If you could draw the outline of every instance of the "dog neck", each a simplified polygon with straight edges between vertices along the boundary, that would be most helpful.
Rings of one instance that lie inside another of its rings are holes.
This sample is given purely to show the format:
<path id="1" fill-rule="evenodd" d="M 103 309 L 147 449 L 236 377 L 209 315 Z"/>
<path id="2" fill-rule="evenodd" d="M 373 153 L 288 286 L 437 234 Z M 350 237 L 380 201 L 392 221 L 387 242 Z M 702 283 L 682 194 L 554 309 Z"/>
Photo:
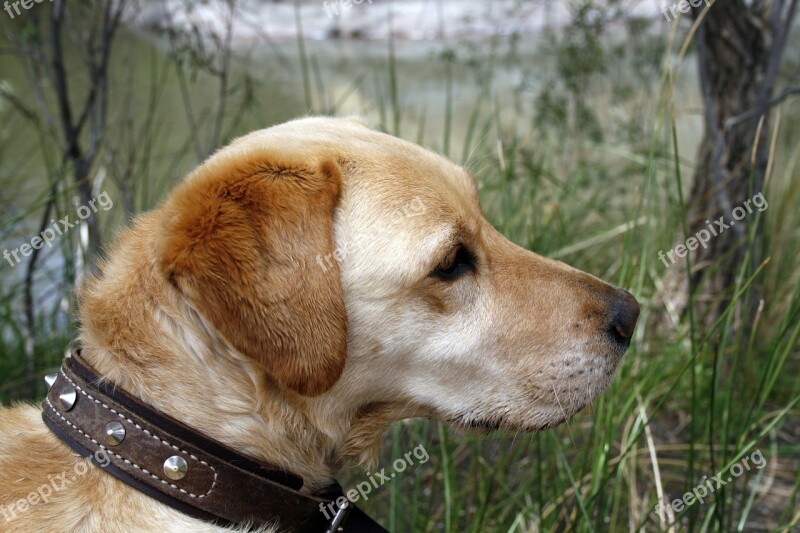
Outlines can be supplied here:
<path id="1" fill-rule="evenodd" d="M 304 490 L 312 491 L 331 483 L 336 473 L 349 461 L 368 462 L 388 425 L 400 415 L 387 405 L 359 403 L 346 395 L 333 393 L 312 399 L 279 388 L 257 364 L 230 347 L 167 281 L 158 276 L 153 260 L 131 255 L 147 247 L 123 239 L 120 246 L 97 278 L 89 281 L 80 294 L 81 341 L 83 358 L 103 376 L 143 402 L 239 452 L 282 468 L 304 478 Z M 131 276 L 130 260 L 138 263 Z M 125 258 L 122 250 L 132 250 Z"/>

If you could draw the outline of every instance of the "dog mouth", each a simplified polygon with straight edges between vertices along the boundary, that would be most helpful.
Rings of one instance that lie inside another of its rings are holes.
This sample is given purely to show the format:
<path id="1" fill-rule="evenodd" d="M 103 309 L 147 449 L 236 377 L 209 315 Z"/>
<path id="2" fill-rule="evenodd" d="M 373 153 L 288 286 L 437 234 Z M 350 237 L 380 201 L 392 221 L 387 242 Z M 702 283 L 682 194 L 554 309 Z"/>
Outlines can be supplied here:
<path id="1" fill-rule="evenodd" d="M 608 388 L 617 370 L 625 349 L 618 345 L 615 350 L 588 350 L 565 355 L 563 361 L 554 361 L 552 372 L 549 367 L 522 382 L 516 383 L 514 390 L 524 391 L 521 398 L 515 393 L 513 399 L 507 398 L 496 403 L 487 403 L 479 397 L 473 397 L 471 402 L 459 409 L 432 408 L 433 418 L 444 421 L 456 430 L 469 434 L 486 434 L 503 431 L 508 432 L 531 433 L 550 429 L 561 425 L 593 403 Z"/>
<path id="2" fill-rule="evenodd" d="M 513 423 L 502 417 L 489 419 L 490 418 L 475 418 L 469 413 L 464 413 L 448 418 L 447 422 L 457 429 L 468 433 L 484 435 L 501 431 L 524 432 L 535 432 L 550 429 L 559 425 L 566 421 L 570 416 L 565 413 L 560 417 L 537 424 Z"/>
<path id="3" fill-rule="evenodd" d="M 472 419 L 474 420 L 454 421 L 449 421 L 457 426 L 467 430 L 489 433 L 505 429 L 501 421 L 494 421 L 482 419 Z"/>
<path id="4" fill-rule="evenodd" d="M 531 406 L 527 409 L 519 412 L 502 407 L 495 409 L 475 408 L 436 418 L 445 421 L 455 429 L 470 434 L 487 434 L 501 431 L 527 433 L 542 431 L 554 428 L 564 423 L 588 406 L 594 401 L 596 395 L 589 395 L 579 400 L 566 403 L 562 402 L 556 397 L 554 402 L 549 405 Z"/>

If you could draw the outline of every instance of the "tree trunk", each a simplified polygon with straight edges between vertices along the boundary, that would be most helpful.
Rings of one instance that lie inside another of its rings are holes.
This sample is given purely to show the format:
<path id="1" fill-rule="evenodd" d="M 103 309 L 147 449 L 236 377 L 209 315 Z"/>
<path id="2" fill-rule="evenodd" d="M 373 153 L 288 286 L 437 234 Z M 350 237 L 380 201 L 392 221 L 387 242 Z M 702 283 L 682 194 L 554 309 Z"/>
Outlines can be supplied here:
<path id="1" fill-rule="evenodd" d="M 714 324 L 732 301 L 735 282 L 746 260 L 745 273 L 751 274 L 761 262 L 763 219 L 757 227 L 751 240 L 748 236 L 762 204 L 754 205 L 753 198 L 762 193 L 767 167 L 769 126 L 768 113 L 773 101 L 778 70 L 797 0 L 767 2 L 735 0 L 718 0 L 705 13 L 695 38 L 700 82 L 704 105 L 705 132 L 698 153 L 692 190 L 688 199 L 688 236 L 709 237 L 690 254 L 692 270 L 691 282 L 695 293 L 695 314 L 707 326 Z M 750 324 L 758 304 L 757 285 L 748 300 L 751 304 L 747 309 L 741 307 L 742 299 L 737 304 L 738 326 Z M 696 8 L 695 18 L 701 16 L 703 8 Z"/>

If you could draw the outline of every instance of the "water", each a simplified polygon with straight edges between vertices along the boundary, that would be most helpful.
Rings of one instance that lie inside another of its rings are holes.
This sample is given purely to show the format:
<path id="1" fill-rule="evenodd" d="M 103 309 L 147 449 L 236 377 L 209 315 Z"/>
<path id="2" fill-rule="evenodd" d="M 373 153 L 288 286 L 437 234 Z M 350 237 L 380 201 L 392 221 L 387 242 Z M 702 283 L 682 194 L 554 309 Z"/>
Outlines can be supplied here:
<path id="1" fill-rule="evenodd" d="M 447 117 L 448 76 L 452 77 L 449 155 L 458 162 L 465 160 L 464 140 L 473 110 L 480 104 L 482 120 L 492 115 L 505 131 L 528 132 L 532 128 L 534 96 L 549 72 L 551 58 L 541 51 L 549 36 L 542 28 L 546 25 L 556 29 L 566 21 L 563 3 L 527 12 L 524 17 L 509 14 L 514 2 L 396 2 L 389 22 L 387 3 L 374 3 L 361 3 L 337 19 L 328 18 L 321 3 L 307 2 L 301 7 L 312 105 L 307 105 L 293 6 L 289 3 L 242 2 L 234 30 L 231 94 L 219 144 L 212 139 L 213 117 L 219 103 L 218 80 L 201 70 L 185 69 L 188 101 L 169 55 L 169 43 L 152 32 L 163 16 L 149 3 L 118 36 L 114 46 L 109 95 L 107 138 L 103 158 L 93 167 L 96 191 L 108 191 L 116 202 L 114 209 L 99 215 L 104 228 L 116 228 L 128 223 L 129 214 L 154 207 L 170 188 L 215 148 L 241 134 L 310 113 L 358 114 L 367 118 L 370 124 L 444 152 Z M 16 248 L 36 235 L 52 172 L 47 169 L 61 158 L 52 141 L 43 152 L 41 134 L 0 98 L 2 148 L 0 152 L 0 249 Z M 36 286 L 36 299 L 44 309 L 57 305 L 70 280 L 64 280 L 64 256 L 73 256 L 80 231 L 75 230 L 43 254 Z M 199 6 L 192 12 L 173 12 L 177 25 L 203 21 L 199 43 L 213 50 L 213 35 L 224 31 L 225 12 L 218 1 Z M 29 107 L 38 110 L 37 102 L 26 85 L 25 69 L 10 54 L 0 55 L 0 83 Z M 82 61 L 75 48 L 67 47 L 67 65 L 72 99 L 78 106 L 88 90 Z M 0 264 L 3 292 L 15 290 L 24 275 L 25 265 L 12 266 Z M 389 30 L 393 31 L 399 120 L 397 129 L 391 95 Z M 66 191 L 60 201 L 56 218 L 75 212 L 72 192 Z M 120 188 L 134 182 L 137 192 L 127 209 L 121 200 Z M 512 57 L 508 33 L 519 32 Z M 362 36 L 358 39 L 329 39 L 334 34 Z M 492 98 L 481 98 L 485 79 Z M 239 105 L 247 98 L 248 105 L 241 114 Z M 495 142 L 490 134 L 487 142 L 491 151 Z M 487 57 L 497 55 L 491 66 Z"/>

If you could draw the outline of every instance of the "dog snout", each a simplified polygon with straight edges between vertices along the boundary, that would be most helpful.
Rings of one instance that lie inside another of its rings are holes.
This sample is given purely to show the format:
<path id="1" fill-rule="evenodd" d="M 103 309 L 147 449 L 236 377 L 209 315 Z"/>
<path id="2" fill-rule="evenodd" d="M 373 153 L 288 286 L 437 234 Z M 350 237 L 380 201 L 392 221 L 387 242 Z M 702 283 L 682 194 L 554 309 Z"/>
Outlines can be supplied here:
<path id="1" fill-rule="evenodd" d="M 638 302 L 629 292 L 620 289 L 616 289 L 613 299 L 609 306 L 609 322 L 608 331 L 621 341 L 627 342 L 632 335 L 639 316 L 640 310 Z"/>

